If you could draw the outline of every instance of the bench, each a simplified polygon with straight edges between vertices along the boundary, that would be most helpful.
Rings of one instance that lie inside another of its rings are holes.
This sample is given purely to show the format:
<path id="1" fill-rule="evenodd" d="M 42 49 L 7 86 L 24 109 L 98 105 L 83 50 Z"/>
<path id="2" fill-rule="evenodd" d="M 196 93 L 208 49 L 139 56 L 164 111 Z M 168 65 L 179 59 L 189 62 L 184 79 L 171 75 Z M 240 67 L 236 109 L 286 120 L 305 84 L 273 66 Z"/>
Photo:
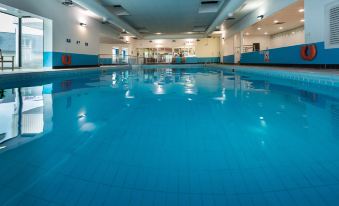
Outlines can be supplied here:
<path id="1" fill-rule="evenodd" d="M 4 67 L 4 63 L 12 63 L 12 71 L 14 71 L 14 56 L 4 56 L 3 57 L 2 52 L 0 48 L 0 56 L 1 68 L 3 71 Z"/>

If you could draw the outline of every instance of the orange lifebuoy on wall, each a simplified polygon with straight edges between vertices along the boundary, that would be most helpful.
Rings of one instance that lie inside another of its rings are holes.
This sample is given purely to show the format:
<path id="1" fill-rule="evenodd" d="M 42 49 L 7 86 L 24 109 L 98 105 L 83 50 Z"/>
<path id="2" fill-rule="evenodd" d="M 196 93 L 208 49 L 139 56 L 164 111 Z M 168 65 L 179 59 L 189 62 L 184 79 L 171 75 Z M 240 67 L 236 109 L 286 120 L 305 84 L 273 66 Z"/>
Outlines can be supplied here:
<path id="1" fill-rule="evenodd" d="M 63 55 L 62 58 L 62 63 L 65 65 L 71 65 L 72 63 L 72 59 L 71 55 Z"/>
<path id="2" fill-rule="evenodd" d="M 311 61 L 316 58 L 317 53 L 317 49 L 316 45 L 306 45 L 301 47 L 301 55 L 302 59 L 303 59 L 307 61 Z"/>

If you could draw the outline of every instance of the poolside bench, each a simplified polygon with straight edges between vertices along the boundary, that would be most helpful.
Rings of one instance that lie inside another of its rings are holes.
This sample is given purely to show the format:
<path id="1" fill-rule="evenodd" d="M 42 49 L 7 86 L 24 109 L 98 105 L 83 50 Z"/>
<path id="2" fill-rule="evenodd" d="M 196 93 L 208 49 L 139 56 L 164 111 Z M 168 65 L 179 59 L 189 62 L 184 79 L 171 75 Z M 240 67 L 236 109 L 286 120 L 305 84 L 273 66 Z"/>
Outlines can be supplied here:
<path id="1" fill-rule="evenodd" d="M 1 68 L 3 71 L 4 67 L 4 63 L 12 63 L 12 71 L 14 71 L 14 56 L 4 56 L 3 57 L 2 52 L 0 48 L 0 56 Z"/>

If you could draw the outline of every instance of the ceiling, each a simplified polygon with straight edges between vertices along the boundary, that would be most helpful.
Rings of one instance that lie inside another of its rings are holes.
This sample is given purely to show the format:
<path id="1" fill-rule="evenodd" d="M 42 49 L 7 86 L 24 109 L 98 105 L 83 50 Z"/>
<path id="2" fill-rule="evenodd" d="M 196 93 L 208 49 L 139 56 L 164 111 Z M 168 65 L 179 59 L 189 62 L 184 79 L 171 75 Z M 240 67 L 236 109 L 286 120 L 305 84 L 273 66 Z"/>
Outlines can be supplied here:
<path id="1" fill-rule="evenodd" d="M 123 15 L 118 16 L 140 32 L 146 34 L 153 34 L 157 33 L 168 34 L 179 34 L 191 32 L 195 31 L 195 27 L 202 27 L 206 28 L 202 32 L 214 21 L 225 2 L 225 0 L 218 0 L 219 2 L 214 6 L 215 8 L 210 7 L 210 10 L 206 10 L 199 12 L 201 8 L 201 0 L 182 0 L 178 1 L 170 0 L 100 0 L 102 4 L 113 12 L 116 10 L 113 6 L 121 5 L 125 12 L 125 13 L 119 12 Z M 211 2 L 213 0 L 206 0 Z"/>
<path id="2" fill-rule="evenodd" d="M 272 16 L 265 18 L 257 23 L 244 30 L 245 35 L 272 35 L 280 33 L 291 30 L 296 28 L 301 27 L 304 25 L 303 18 L 304 20 L 304 12 L 299 12 L 300 9 L 304 9 L 304 2 L 305 1 L 301 0 L 293 4 L 278 12 Z"/>
<path id="3" fill-rule="evenodd" d="M 265 1 L 266 0 L 246 0 L 244 4 L 230 15 L 229 16 L 228 18 L 225 18 L 224 24 L 225 28 L 229 28 L 230 27 L 238 21 L 245 17 L 247 15 L 254 10 L 260 7 Z"/>

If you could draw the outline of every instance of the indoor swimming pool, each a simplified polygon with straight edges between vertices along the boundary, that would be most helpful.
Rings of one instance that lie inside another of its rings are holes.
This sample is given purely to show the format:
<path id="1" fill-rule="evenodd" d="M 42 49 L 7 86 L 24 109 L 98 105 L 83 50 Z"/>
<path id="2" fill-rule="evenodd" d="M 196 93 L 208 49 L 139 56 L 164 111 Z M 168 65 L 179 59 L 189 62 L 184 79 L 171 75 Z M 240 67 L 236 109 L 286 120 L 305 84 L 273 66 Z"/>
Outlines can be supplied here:
<path id="1" fill-rule="evenodd" d="M 269 71 L 265 73 L 218 68 L 154 68 L 98 70 L 77 76 L 66 75 L 55 78 L 51 75 L 43 81 L 34 80 L 0 84 L 0 205 L 61 205 L 158 206 L 162 205 L 221 206 L 278 206 L 297 205 L 304 206 L 339 205 L 339 81 L 329 84 L 322 82 L 318 83 L 313 79 L 327 79 L 319 76 L 295 80 L 293 72 L 289 72 L 292 78 L 268 77 Z"/>

